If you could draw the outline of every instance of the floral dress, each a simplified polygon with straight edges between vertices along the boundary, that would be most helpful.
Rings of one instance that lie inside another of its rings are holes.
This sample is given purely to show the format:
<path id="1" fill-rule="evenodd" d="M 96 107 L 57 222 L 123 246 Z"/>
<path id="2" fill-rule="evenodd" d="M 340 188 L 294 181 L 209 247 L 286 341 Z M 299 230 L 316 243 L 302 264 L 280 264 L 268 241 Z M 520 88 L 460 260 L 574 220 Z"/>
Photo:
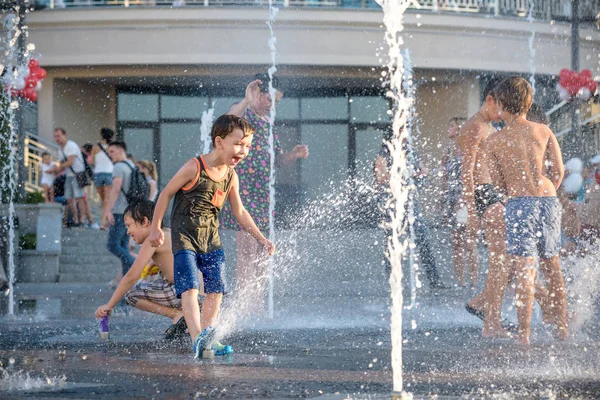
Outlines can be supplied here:
<path id="1" fill-rule="evenodd" d="M 253 219 L 256 224 L 263 234 L 268 235 L 269 225 L 269 206 L 270 202 L 269 195 L 270 158 L 268 138 L 269 134 L 269 123 L 258 116 L 255 112 L 248 108 L 244 117 L 252 126 L 255 130 L 252 146 L 249 154 L 235 169 L 239 178 L 239 190 L 242 203 Z M 222 227 L 226 229 L 243 230 L 236 221 L 232 214 L 229 202 L 228 201 L 220 214 Z M 276 155 L 282 153 L 278 137 L 274 134 L 274 146 Z"/>

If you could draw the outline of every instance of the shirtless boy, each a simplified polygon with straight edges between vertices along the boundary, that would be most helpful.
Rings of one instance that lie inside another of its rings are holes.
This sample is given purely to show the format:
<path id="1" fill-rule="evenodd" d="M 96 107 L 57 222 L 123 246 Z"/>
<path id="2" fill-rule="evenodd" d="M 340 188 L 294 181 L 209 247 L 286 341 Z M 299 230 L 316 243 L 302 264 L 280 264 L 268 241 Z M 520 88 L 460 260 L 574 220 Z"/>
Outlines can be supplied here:
<path id="1" fill-rule="evenodd" d="M 141 247 L 133 265 L 120 282 L 108 303 L 98 307 L 95 315 L 99 318 L 109 316 L 114 308 L 124 296 L 127 303 L 139 309 L 171 318 L 173 325 L 164 333 L 167 339 L 185 332 L 186 326 L 182 311 L 181 300 L 176 297 L 174 279 L 173 254 L 171 244 L 171 234 L 169 230 L 165 230 L 165 239 L 162 245 L 158 247 L 152 247 L 148 239 L 151 231 L 151 225 L 155 206 L 152 201 L 146 200 L 128 206 L 124 213 L 124 220 L 128 233 Z M 138 281 L 144 269 L 151 260 L 159 267 L 160 274 L 157 279 Z"/>
<path id="2" fill-rule="evenodd" d="M 547 282 L 551 300 L 549 306 L 551 314 L 550 322 L 557 326 L 560 338 L 565 339 L 568 335 L 566 313 L 566 294 L 564 280 L 560 267 L 559 253 L 560 249 L 561 207 L 555 194 L 562 181 L 564 170 L 560 148 L 554 134 L 547 126 L 528 121 L 526 115 L 532 103 L 532 88 L 526 80 L 520 77 L 511 77 L 501 82 L 493 91 L 498 104 L 498 112 L 506 124 L 505 128 L 491 136 L 485 143 L 485 153 L 488 158 L 489 173 L 493 184 L 506 192 L 509 198 L 505 213 L 508 262 L 517 277 L 517 312 L 519 325 L 518 342 L 524 345 L 530 344 L 530 324 L 535 292 L 534 286 L 536 274 L 536 253 L 539 259 L 541 269 Z"/>
<path id="3" fill-rule="evenodd" d="M 467 206 L 468 214 L 467 229 L 468 261 L 472 283 L 476 282 L 478 270 L 476 248 L 477 232 L 482 221 L 488 248 L 488 273 L 484 289 L 481 294 L 470 300 L 466 307 L 468 311 L 476 315 L 484 320 L 484 328 L 482 333 L 483 337 L 509 337 L 509 333 L 503 328 L 500 316 L 503 295 L 506 287 L 507 273 L 504 263 L 505 254 L 504 221 L 504 214 L 503 197 L 493 185 L 487 167 L 487 161 L 483 145 L 486 139 L 495 131 L 490 122 L 500 120 L 497 108 L 496 100 L 493 94 L 493 85 L 489 84 L 485 90 L 485 100 L 478 112 L 473 116 L 462 126 L 458 141 L 462 155 L 463 200 Z"/>

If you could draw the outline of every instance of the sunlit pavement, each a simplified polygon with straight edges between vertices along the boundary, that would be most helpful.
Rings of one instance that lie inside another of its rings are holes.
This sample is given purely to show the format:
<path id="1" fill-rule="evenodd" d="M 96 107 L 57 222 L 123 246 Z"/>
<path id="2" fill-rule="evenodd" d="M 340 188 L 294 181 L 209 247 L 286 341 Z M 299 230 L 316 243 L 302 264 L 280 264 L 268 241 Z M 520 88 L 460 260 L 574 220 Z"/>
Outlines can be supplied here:
<path id="1" fill-rule="evenodd" d="M 36 317 L 19 317 L 15 320 L 3 319 L 0 323 L 0 361 L 5 370 L 0 382 L 1 398 L 189 398 L 291 398 L 306 397 L 371 399 L 388 398 L 392 389 L 390 359 L 391 344 L 386 320 L 389 314 L 383 301 L 362 307 L 361 312 L 379 322 L 350 328 L 341 324 L 335 328 L 312 327 L 305 315 L 307 329 L 282 329 L 282 321 L 302 319 L 290 309 L 280 321 L 264 321 L 224 338 L 237 351 L 231 356 L 198 361 L 192 359 L 188 340 L 166 343 L 161 336 L 169 321 L 135 312 L 130 316 L 116 316 L 111 319 L 111 340 L 105 343 L 98 339 L 97 325 L 93 319 L 47 319 Z M 404 358 L 405 389 L 419 398 L 437 394 L 441 398 L 483 398 L 510 394 L 507 398 L 597 398 L 600 394 L 600 349 L 597 328 L 566 342 L 557 342 L 539 325 L 535 325 L 532 348 L 523 349 L 510 340 L 486 340 L 479 337 L 479 322 L 462 311 L 464 295 L 453 289 L 423 297 L 417 313 L 405 311 Z M 418 323 L 413 330 L 412 318 Z"/>

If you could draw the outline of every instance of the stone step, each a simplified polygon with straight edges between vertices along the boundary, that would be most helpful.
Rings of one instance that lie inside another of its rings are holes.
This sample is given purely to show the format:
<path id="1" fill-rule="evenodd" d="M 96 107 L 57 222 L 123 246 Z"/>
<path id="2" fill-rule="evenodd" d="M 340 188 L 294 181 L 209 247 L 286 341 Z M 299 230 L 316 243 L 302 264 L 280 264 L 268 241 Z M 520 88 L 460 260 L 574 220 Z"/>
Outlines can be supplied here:
<path id="1" fill-rule="evenodd" d="M 74 262 L 59 262 L 59 269 L 60 273 L 79 272 L 79 271 L 88 273 L 93 274 L 98 271 L 105 270 L 117 270 L 121 268 L 121 264 L 119 260 L 115 257 L 111 257 L 104 262 L 84 263 Z"/>
<path id="2" fill-rule="evenodd" d="M 106 288 L 106 283 L 107 283 L 115 278 L 117 273 L 118 269 L 112 270 L 106 269 L 108 270 L 96 271 L 93 274 L 84 272 L 85 271 L 77 272 L 61 272 L 59 275 L 59 283 L 103 283 Z"/>
<path id="3" fill-rule="evenodd" d="M 100 254 L 87 254 L 85 249 L 81 248 L 78 254 L 61 254 L 59 261 L 61 266 L 64 264 L 76 264 L 84 266 L 89 265 L 94 268 L 104 265 L 120 264 L 120 260 L 109 252 L 107 251 Z"/>

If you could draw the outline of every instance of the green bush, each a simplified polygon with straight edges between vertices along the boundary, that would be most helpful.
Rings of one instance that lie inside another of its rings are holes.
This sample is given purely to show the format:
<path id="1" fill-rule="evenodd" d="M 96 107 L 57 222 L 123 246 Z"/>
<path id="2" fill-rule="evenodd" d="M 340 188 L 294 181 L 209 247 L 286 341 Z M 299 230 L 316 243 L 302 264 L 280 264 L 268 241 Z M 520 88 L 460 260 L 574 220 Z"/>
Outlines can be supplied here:
<path id="1" fill-rule="evenodd" d="M 27 204 L 35 204 L 44 203 L 45 201 L 43 194 L 40 192 L 29 192 L 25 194 L 24 203 Z"/>
<path id="2" fill-rule="evenodd" d="M 37 239 L 36 233 L 26 233 L 28 234 L 21 235 L 19 238 L 19 248 L 22 250 L 34 250 L 36 249 Z"/>

